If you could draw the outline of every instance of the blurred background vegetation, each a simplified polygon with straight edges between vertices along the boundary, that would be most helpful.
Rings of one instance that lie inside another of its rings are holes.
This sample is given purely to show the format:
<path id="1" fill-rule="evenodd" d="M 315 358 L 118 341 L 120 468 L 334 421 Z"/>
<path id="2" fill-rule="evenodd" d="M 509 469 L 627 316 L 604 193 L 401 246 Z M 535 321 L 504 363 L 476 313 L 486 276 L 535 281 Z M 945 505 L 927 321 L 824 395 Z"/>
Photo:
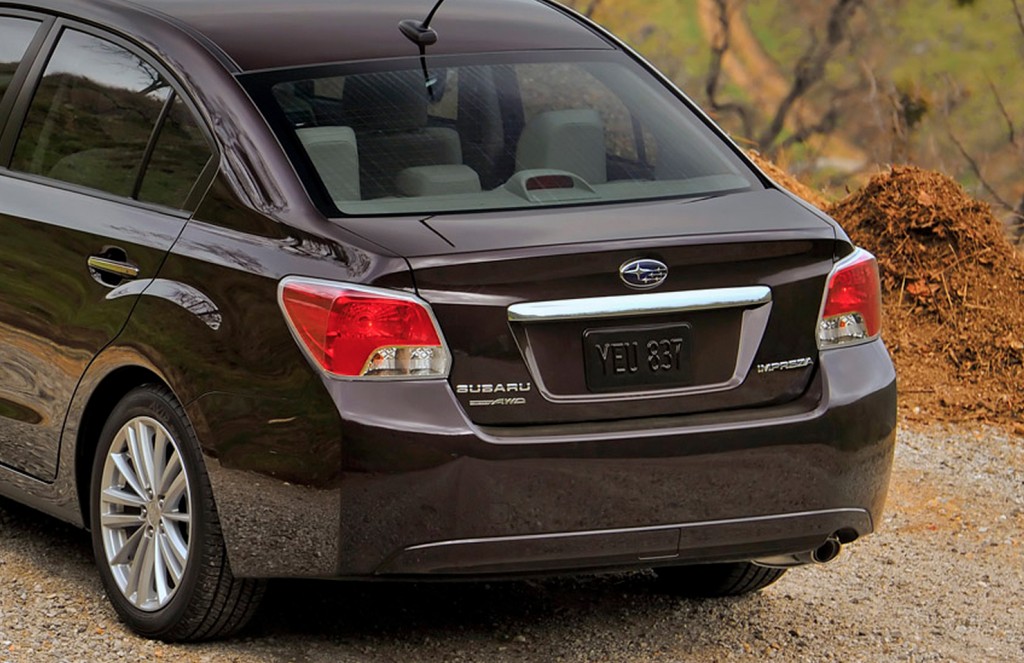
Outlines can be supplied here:
<path id="1" fill-rule="evenodd" d="M 993 204 L 994 210 L 1019 234 L 1024 206 L 1024 89 L 1020 74 L 1024 60 L 1024 0 L 564 0 L 569 5 L 612 30 L 665 72 L 745 147 L 758 150 L 834 198 L 860 186 L 872 174 L 888 165 L 907 163 L 941 171 L 958 179 L 971 193 Z"/>

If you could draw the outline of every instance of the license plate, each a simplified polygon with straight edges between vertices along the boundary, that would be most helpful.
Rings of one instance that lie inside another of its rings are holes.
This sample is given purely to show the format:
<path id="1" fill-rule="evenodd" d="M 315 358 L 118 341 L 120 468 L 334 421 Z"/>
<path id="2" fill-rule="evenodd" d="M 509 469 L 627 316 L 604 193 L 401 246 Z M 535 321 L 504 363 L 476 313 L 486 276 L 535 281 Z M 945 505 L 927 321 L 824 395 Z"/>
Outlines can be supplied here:
<path id="1" fill-rule="evenodd" d="M 583 336 L 585 370 L 587 387 L 592 392 L 604 392 L 668 388 L 687 386 L 692 383 L 691 356 L 692 352 L 691 327 L 687 323 L 655 326 L 612 329 L 586 330 Z"/>

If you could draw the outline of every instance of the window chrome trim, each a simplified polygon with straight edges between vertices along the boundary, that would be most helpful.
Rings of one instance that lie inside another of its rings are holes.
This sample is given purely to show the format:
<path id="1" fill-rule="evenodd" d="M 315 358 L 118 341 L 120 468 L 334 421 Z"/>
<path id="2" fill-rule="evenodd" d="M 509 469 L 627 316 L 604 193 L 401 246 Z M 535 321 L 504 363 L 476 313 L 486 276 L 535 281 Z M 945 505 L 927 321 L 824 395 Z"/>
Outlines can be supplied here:
<path id="1" fill-rule="evenodd" d="M 591 298 L 519 303 L 508 306 L 508 318 L 510 322 L 544 322 L 616 318 L 643 315 L 669 314 L 730 308 L 759 306 L 772 302 L 771 289 L 766 286 L 741 287 Z"/>

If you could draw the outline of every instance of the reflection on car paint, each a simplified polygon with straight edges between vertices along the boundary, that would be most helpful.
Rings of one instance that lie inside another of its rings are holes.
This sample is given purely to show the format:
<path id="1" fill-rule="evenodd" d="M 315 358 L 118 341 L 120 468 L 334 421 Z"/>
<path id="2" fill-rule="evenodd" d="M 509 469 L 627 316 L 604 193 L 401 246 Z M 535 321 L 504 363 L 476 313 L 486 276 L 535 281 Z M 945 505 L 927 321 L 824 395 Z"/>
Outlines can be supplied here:
<path id="1" fill-rule="evenodd" d="M 161 298 L 171 302 L 183 308 L 199 319 L 213 330 L 219 330 L 222 323 L 222 317 L 216 304 L 202 292 L 195 288 L 183 283 L 159 278 L 132 282 L 119 286 L 106 295 L 106 299 L 116 299 L 121 297 L 142 295 Z"/>

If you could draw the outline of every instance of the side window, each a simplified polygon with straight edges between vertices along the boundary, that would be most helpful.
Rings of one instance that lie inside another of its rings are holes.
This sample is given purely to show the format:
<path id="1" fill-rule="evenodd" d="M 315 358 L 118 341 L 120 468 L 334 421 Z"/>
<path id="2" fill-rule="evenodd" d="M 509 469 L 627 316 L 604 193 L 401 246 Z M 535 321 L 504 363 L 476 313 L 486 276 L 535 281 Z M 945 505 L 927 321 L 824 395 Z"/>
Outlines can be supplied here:
<path id="1" fill-rule="evenodd" d="M 67 30 L 63 34 L 46 68 L 16 145 L 12 169 L 45 176 L 127 197 L 132 196 L 150 137 L 171 90 L 153 67 L 122 47 L 81 32 Z"/>
<path id="2" fill-rule="evenodd" d="M 11 168 L 121 196 L 174 207 L 182 207 L 212 152 L 190 111 L 152 63 L 121 46 L 89 34 L 70 29 L 63 32 L 39 83 L 17 142 Z"/>
<path id="3" fill-rule="evenodd" d="M 40 23 L 32 20 L 0 16 L 0 99 L 2 99 L 26 51 L 38 29 Z"/>
<path id="4" fill-rule="evenodd" d="M 166 118 L 162 126 L 149 161 L 137 196 L 139 200 L 178 208 L 183 207 L 194 185 L 212 156 L 212 151 L 193 115 L 180 96 L 175 95 Z"/>

